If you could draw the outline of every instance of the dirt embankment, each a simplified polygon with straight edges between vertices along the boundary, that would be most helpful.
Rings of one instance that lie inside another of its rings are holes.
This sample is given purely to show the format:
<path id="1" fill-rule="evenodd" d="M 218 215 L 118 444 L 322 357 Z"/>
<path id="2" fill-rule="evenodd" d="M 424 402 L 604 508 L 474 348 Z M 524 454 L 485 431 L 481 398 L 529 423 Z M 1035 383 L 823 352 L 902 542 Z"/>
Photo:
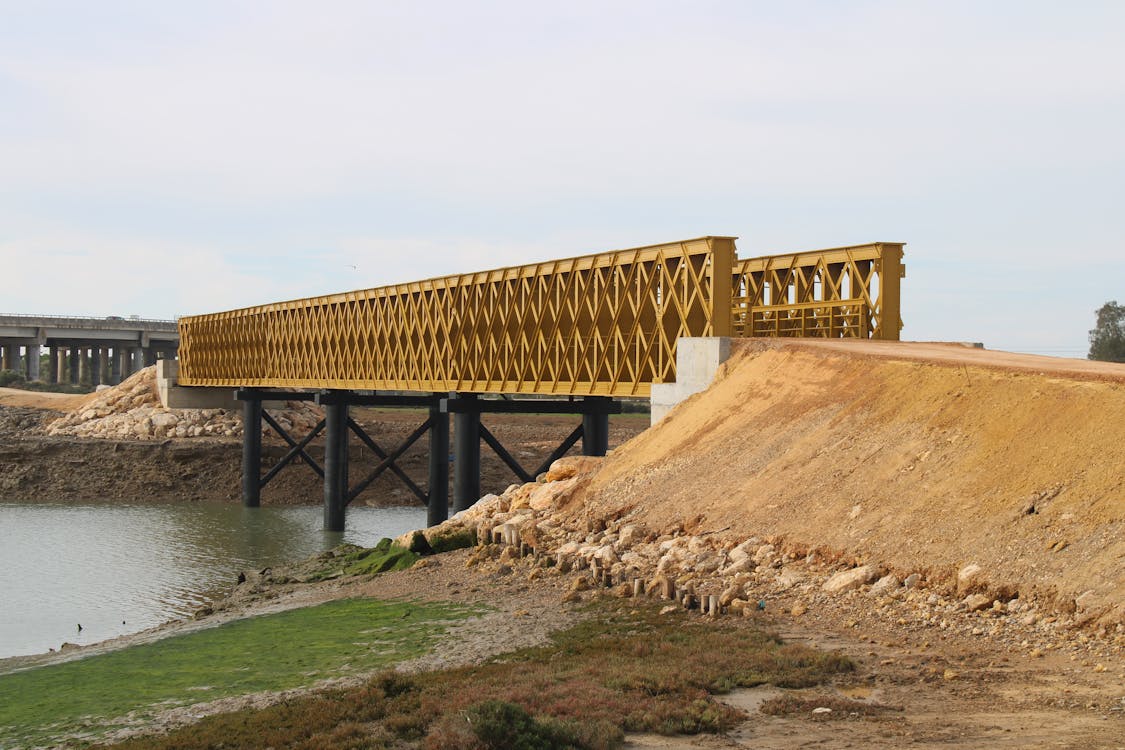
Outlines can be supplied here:
<path id="1" fill-rule="evenodd" d="M 955 586 L 958 572 L 970 565 L 980 566 L 974 585 L 1008 598 L 1018 593 L 1054 600 L 1057 608 L 1082 618 L 1125 622 L 1125 454 L 1125 367 L 993 353 L 942 345 L 859 345 L 740 341 L 711 388 L 678 407 L 660 425 L 620 448 L 592 482 L 585 511 L 616 518 L 633 512 L 654 529 L 681 528 L 688 533 L 716 532 L 732 541 L 765 534 L 807 548 L 824 548 L 907 574 L 919 573 L 933 585 Z"/>

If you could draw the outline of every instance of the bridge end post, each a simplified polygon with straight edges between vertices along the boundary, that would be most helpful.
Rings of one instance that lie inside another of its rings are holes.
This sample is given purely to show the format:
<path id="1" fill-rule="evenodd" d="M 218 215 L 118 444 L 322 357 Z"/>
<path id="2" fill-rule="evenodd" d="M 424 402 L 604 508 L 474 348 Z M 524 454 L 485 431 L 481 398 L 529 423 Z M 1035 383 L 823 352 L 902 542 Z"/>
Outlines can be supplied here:
<path id="1" fill-rule="evenodd" d="M 442 409 L 441 398 L 435 395 L 434 401 L 430 407 L 429 468 L 427 502 L 427 527 L 435 526 L 447 520 L 449 513 L 449 473 L 450 427 L 448 411 Z"/>
<path id="2" fill-rule="evenodd" d="M 242 501 L 244 507 L 260 507 L 261 479 L 260 475 L 262 440 L 262 401 L 253 390 L 240 390 L 236 395 L 243 403 L 243 439 L 242 462 Z"/>

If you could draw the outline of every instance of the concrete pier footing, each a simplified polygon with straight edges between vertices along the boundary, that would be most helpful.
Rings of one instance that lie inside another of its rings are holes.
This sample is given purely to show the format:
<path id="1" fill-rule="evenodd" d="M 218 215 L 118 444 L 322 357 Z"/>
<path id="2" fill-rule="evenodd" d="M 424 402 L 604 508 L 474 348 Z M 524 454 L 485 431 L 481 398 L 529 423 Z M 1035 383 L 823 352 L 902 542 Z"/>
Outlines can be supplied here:
<path id="1" fill-rule="evenodd" d="M 662 419 L 678 404 L 693 395 L 707 389 L 713 381 L 720 365 L 730 357 L 730 337 L 690 337 L 679 339 L 677 343 L 676 367 L 676 383 L 652 384 L 650 393 L 651 409 L 651 424 L 655 425 Z"/>

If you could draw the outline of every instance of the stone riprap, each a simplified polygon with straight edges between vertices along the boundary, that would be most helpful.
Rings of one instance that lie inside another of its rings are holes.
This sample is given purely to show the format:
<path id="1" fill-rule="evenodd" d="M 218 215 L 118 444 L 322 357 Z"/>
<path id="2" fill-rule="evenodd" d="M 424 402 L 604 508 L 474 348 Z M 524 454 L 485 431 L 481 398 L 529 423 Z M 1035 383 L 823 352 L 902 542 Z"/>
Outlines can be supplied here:
<path id="1" fill-rule="evenodd" d="M 490 495 L 436 527 L 410 532 L 395 541 L 409 547 L 420 533 L 429 542 L 471 533 L 479 542 L 466 563 L 500 575 L 511 575 L 530 555 L 536 559 L 530 576 L 575 575 L 562 600 L 577 601 L 600 591 L 623 597 L 646 596 L 670 601 L 666 611 L 692 609 L 709 616 L 747 616 L 764 609 L 782 609 L 797 617 L 850 601 L 866 601 L 864 608 L 887 615 L 909 630 L 931 628 L 975 635 L 987 634 L 1024 645 L 1082 629 L 1083 649 L 1090 629 L 1103 638 L 1121 640 L 1120 631 L 1095 622 L 1094 612 L 1060 612 L 1055 603 L 1022 596 L 1008 586 L 993 581 L 978 567 L 971 571 L 977 593 L 966 598 L 940 576 L 928 585 L 925 575 L 910 571 L 903 580 L 882 565 L 823 549 L 810 549 L 775 536 L 732 538 L 722 530 L 686 532 L 683 528 L 655 529 L 647 526 L 640 508 L 619 518 L 602 518 L 585 505 L 585 489 L 605 459 L 571 456 L 556 461 L 538 482 L 510 486 L 501 495 Z"/>

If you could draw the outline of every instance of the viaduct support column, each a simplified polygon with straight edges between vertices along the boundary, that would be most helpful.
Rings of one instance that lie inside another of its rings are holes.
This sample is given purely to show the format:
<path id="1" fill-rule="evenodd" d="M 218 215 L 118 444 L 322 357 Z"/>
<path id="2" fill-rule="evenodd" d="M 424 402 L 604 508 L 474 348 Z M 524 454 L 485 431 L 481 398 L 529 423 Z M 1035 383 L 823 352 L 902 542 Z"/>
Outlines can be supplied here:
<path id="1" fill-rule="evenodd" d="M 37 344 L 27 345 L 26 351 L 27 353 L 27 379 L 30 381 L 38 381 L 40 378 L 40 346 Z"/>
<path id="2" fill-rule="evenodd" d="M 17 347 L 10 344 L 4 344 L 0 353 L 0 369 L 7 370 L 16 370 Z"/>
<path id="3" fill-rule="evenodd" d="M 612 399 L 605 397 L 586 397 L 584 401 L 600 407 L 604 405 L 605 409 L 598 408 L 583 414 L 583 454 L 587 456 L 605 456 L 608 450 L 609 434 L 609 409 Z"/>
<path id="4" fill-rule="evenodd" d="M 151 347 L 145 347 L 143 350 L 143 360 L 145 368 L 156 364 L 157 357 L 156 356 L 156 351 Z"/>
<path id="5" fill-rule="evenodd" d="M 248 393 L 243 405 L 243 441 L 242 464 L 242 498 L 244 507 L 259 507 L 261 483 L 260 475 L 262 436 L 262 401 Z"/>
<path id="6" fill-rule="evenodd" d="M 52 384 L 58 383 L 59 379 L 59 368 L 60 364 L 59 347 L 52 345 L 49 349 L 48 382 Z"/>
<path id="7" fill-rule="evenodd" d="M 109 380 L 111 385 L 118 385 L 122 380 L 122 348 L 119 346 L 114 346 L 110 367 L 110 376 Z"/>
<path id="8" fill-rule="evenodd" d="M 69 348 L 69 384 L 76 385 L 80 383 L 80 368 L 81 352 L 78 346 L 72 344 Z"/>
<path id="9" fill-rule="evenodd" d="M 480 412 L 476 407 L 478 399 L 476 394 L 459 394 L 457 399 L 464 404 L 464 410 L 455 412 L 454 417 L 454 512 L 459 512 L 468 508 L 480 499 Z"/>
<path id="10" fill-rule="evenodd" d="M 348 405 L 346 392 L 336 392 L 329 393 L 330 398 L 322 400 L 325 410 L 325 445 L 324 468 L 325 475 L 324 494 L 324 530 L 329 531 L 344 531 L 348 488 Z"/>
<path id="11" fill-rule="evenodd" d="M 102 349 L 99 347 L 92 347 L 90 357 L 90 384 L 95 387 L 102 383 Z"/>
<path id="12" fill-rule="evenodd" d="M 430 408 L 431 426 L 430 430 L 428 500 L 427 526 L 434 526 L 448 519 L 449 499 L 449 464 L 450 432 L 449 415 L 441 409 L 440 399 L 435 395 L 434 401 Z"/>

